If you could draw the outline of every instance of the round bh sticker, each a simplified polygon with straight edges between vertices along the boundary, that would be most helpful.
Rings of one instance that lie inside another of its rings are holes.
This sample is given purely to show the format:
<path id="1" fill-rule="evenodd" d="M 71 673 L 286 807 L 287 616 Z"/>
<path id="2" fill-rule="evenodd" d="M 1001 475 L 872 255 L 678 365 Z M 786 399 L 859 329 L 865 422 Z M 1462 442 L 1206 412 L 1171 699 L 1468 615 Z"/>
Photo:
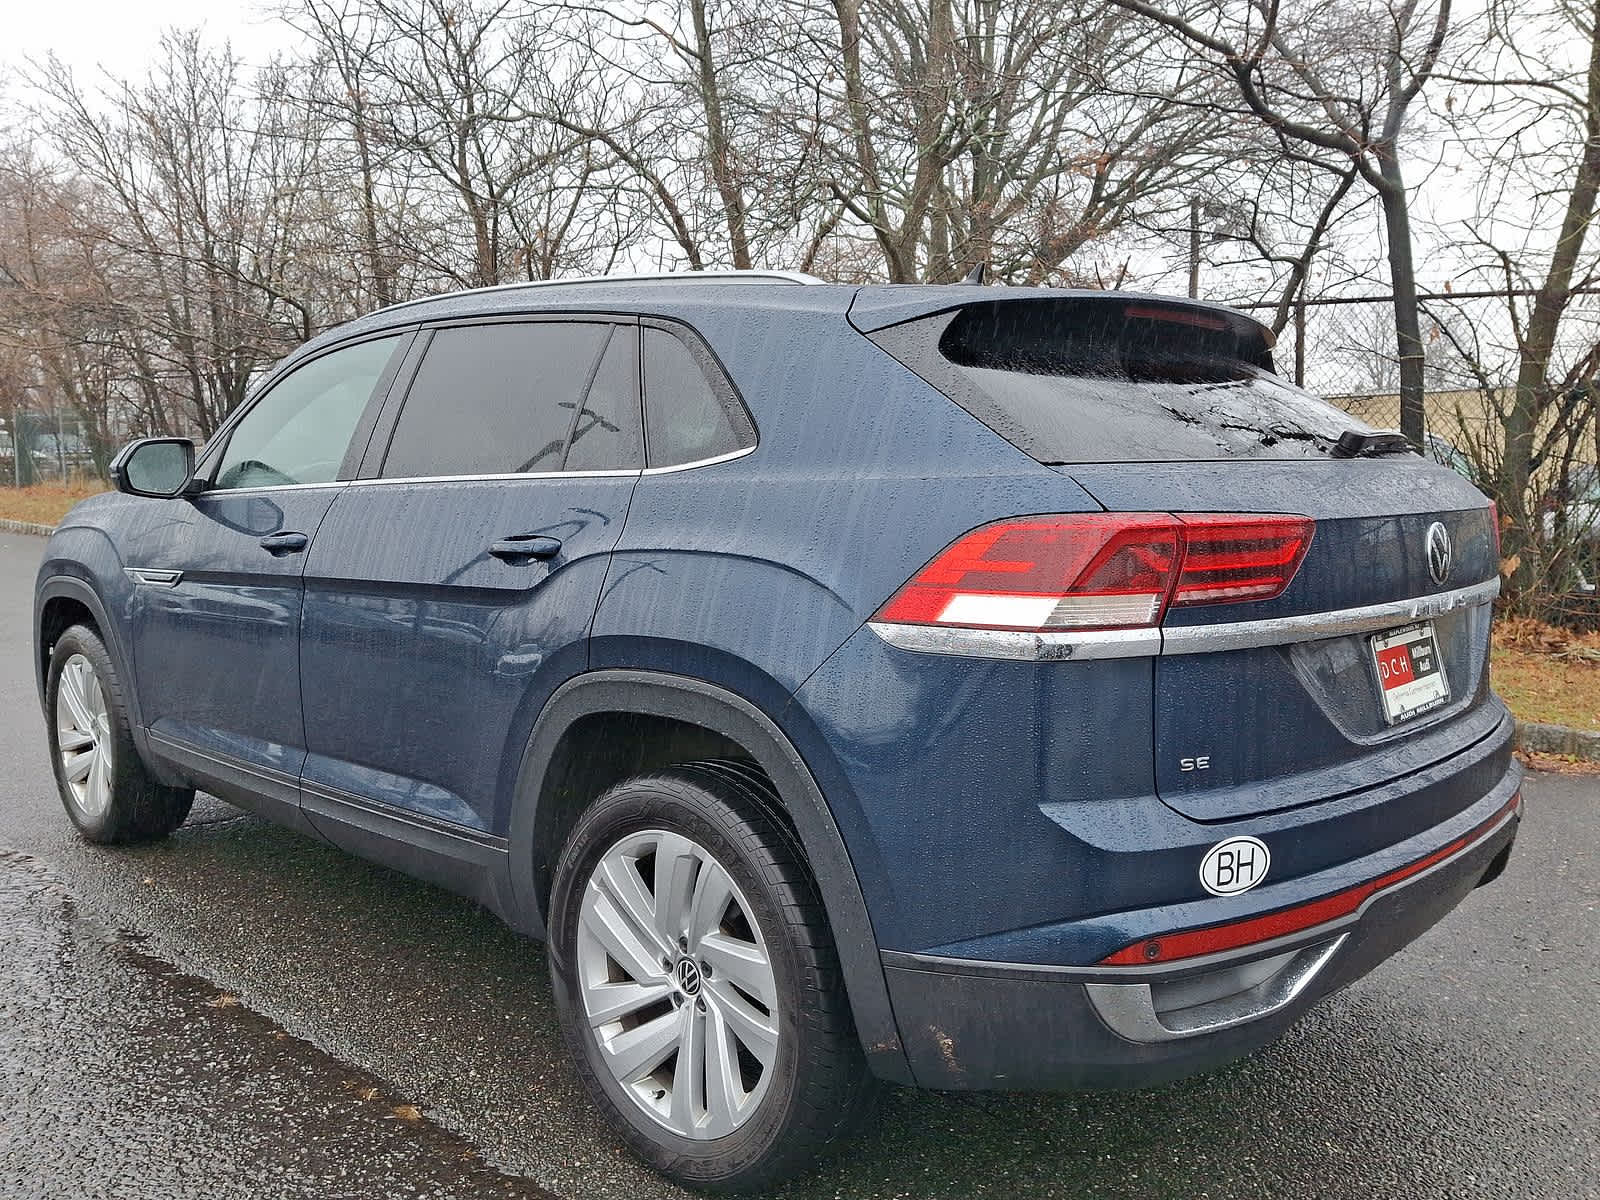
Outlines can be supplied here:
<path id="1" fill-rule="evenodd" d="M 1250 890 L 1266 877 L 1270 863 L 1270 851 L 1260 839 L 1248 836 L 1236 836 L 1217 843 L 1207 852 L 1200 866 L 1199 875 L 1203 887 L 1211 894 L 1219 896 L 1235 895 Z"/>

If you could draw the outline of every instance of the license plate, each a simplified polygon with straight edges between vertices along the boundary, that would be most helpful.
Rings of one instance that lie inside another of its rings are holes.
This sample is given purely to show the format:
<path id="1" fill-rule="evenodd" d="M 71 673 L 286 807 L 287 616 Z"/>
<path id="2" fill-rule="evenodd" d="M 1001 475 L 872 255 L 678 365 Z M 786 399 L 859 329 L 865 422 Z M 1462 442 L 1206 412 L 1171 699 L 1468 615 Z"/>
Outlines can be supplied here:
<path id="1" fill-rule="evenodd" d="M 1445 705 L 1449 695 L 1448 684 L 1438 650 L 1433 622 L 1422 622 L 1377 635 L 1370 640 L 1385 718 L 1390 725 Z"/>

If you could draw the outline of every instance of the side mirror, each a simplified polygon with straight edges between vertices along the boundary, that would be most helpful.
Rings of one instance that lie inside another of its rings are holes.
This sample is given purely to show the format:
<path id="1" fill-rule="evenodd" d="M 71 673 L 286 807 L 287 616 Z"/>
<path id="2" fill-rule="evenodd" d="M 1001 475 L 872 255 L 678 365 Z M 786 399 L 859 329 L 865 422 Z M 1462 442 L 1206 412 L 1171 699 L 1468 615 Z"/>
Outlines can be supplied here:
<path id="1" fill-rule="evenodd" d="M 121 450 L 110 465 L 111 480 L 118 491 L 133 495 L 160 498 L 172 498 L 186 491 L 193 475 L 195 463 L 195 444 L 187 438 L 146 438 L 134 441 Z"/>

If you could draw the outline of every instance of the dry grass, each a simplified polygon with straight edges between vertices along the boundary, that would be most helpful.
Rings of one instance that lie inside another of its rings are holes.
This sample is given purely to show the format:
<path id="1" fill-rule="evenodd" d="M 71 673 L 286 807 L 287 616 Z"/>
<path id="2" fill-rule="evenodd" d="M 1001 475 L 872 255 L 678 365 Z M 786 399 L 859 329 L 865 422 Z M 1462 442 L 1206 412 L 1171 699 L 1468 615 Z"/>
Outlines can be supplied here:
<path id="1" fill-rule="evenodd" d="M 1492 684 L 1519 719 L 1562 725 L 1589 731 L 1600 731 L 1600 634 L 1576 634 L 1526 619 L 1507 619 L 1496 623 L 1491 671 Z"/>
<path id="2" fill-rule="evenodd" d="M 108 489 L 103 481 L 91 479 L 36 484 L 22 489 L 0 486 L 0 518 L 54 526 L 78 501 Z"/>

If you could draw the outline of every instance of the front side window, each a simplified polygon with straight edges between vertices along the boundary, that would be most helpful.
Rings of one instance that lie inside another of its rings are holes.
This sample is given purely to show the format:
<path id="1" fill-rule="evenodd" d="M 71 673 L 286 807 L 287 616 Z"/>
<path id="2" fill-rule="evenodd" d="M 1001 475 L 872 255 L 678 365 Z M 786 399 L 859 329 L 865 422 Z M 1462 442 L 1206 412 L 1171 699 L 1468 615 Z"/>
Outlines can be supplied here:
<path id="1" fill-rule="evenodd" d="M 273 386 L 233 428 L 215 473 L 212 489 L 231 489 L 331 482 L 336 479 L 356 427 L 403 338 L 403 334 L 366 341 L 325 354 L 300 367 Z"/>
<path id="2" fill-rule="evenodd" d="M 606 323 L 564 322 L 495 323 L 442 329 L 435 332 L 396 423 L 381 471 L 391 478 L 494 475 L 637 466 L 638 408 L 630 328 Z"/>
<path id="3" fill-rule="evenodd" d="M 754 432 L 740 403 L 730 395 L 720 395 L 701 360 L 683 340 L 664 330 L 646 326 L 644 333 L 644 384 L 645 414 L 650 466 L 659 467 L 698 462 L 734 452 L 755 444 Z"/>

